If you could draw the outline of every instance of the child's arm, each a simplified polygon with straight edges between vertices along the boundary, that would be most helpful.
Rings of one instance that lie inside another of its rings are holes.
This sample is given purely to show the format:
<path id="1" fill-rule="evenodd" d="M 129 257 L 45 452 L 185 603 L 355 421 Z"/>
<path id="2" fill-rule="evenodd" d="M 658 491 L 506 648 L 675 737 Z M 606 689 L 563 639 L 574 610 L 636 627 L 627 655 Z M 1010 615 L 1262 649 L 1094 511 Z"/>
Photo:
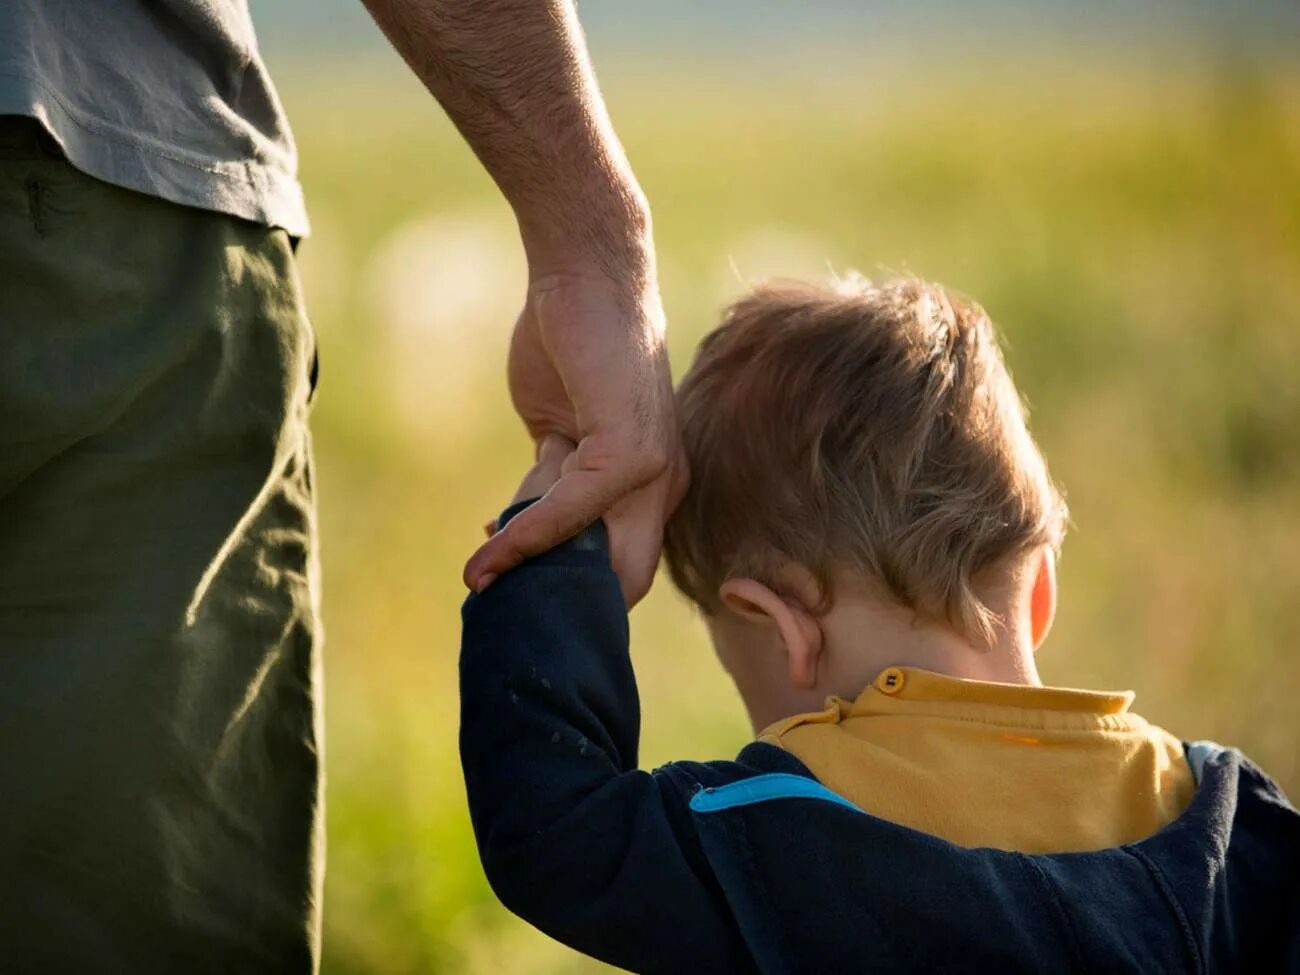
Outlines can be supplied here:
<path id="1" fill-rule="evenodd" d="M 670 765 L 654 773 L 638 772 L 639 701 L 628 651 L 627 618 L 619 583 L 611 569 L 604 527 L 598 522 L 573 540 L 510 571 L 465 604 L 461 672 L 462 719 L 461 750 L 471 814 L 484 867 L 495 892 L 509 908 L 550 935 L 586 953 L 637 971 L 746 971 L 753 965 L 695 838 L 686 804 L 695 777 L 688 770 Z M 520 494 L 541 493 L 527 481 Z M 506 520 L 527 505 L 512 505 Z"/>

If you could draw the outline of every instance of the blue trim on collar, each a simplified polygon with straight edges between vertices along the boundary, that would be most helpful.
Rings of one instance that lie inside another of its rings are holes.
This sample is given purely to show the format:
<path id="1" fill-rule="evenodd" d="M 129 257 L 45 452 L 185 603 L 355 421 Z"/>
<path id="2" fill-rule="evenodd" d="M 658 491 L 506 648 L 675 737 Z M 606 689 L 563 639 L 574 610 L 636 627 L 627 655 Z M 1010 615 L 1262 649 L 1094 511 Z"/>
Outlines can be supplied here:
<path id="1" fill-rule="evenodd" d="M 769 773 L 731 783 L 721 787 L 700 789 L 692 797 L 689 804 L 692 811 L 699 813 L 711 813 L 773 800 L 797 798 L 831 802 L 863 814 L 859 807 L 811 778 L 787 773 Z"/>

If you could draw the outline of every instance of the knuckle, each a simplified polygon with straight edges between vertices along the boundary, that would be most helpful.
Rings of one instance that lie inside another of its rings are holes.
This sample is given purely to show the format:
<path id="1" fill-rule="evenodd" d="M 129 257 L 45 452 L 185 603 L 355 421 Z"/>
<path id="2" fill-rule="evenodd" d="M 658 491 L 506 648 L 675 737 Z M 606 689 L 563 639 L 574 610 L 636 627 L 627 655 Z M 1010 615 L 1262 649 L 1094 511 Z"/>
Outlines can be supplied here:
<path id="1" fill-rule="evenodd" d="M 655 478 L 667 471 L 670 466 L 672 455 L 662 444 L 649 444 L 639 448 L 635 455 L 635 469 L 647 480 Z"/>
<path id="2" fill-rule="evenodd" d="M 658 472 L 666 471 L 671 465 L 673 458 L 672 452 L 662 443 L 651 448 L 647 453 L 647 462 L 652 468 Z"/>

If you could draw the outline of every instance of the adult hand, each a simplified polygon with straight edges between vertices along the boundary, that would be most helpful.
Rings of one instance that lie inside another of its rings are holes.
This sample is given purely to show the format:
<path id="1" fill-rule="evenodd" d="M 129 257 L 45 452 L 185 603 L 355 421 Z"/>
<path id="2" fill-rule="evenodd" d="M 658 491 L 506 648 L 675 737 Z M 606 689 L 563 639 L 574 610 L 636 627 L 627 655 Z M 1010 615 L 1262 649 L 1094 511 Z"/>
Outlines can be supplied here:
<path id="1" fill-rule="evenodd" d="M 540 451 L 553 434 L 578 444 L 559 477 L 538 503 L 521 513 L 476 552 L 465 567 L 465 582 L 477 592 L 526 558 L 549 549 L 603 515 L 609 533 L 613 564 L 629 608 L 649 590 L 659 558 L 664 523 L 685 492 L 688 476 L 677 433 L 664 336 L 663 312 L 653 275 L 630 274 L 618 282 L 599 266 L 583 266 L 538 274 L 530 283 L 525 306 L 516 324 L 509 357 L 509 383 L 512 400 Z"/>
<path id="2" fill-rule="evenodd" d="M 576 459 L 541 501 L 516 518 L 475 553 L 465 568 L 465 582 L 477 591 L 525 558 L 549 548 L 603 515 L 610 533 L 613 558 L 629 606 L 648 590 L 658 558 L 664 522 L 685 490 L 686 474 L 675 428 L 647 206 L 601 98 L 572 0 L 365 0 L 377 23 L 443 107 L 513 207 L 529 259 L 530 284 L 510 355 L 510 385 L 514 402 L 536 443 L 553 432 L 577 442 Z"/>
<path id="3" fill-rule="evenodd" d="M 536 446 L 536 458 L 534 464 L 523 478 L 512 500 L 512 505 L 527 500 L 537 499 L 545 495 L 564 473 L 566 461 L 570 466 L 577 447 L 572 441 L 558 434 L 552 434 L 544 437 Z M 494 526 L 488 535 L 495 532 Z"/>

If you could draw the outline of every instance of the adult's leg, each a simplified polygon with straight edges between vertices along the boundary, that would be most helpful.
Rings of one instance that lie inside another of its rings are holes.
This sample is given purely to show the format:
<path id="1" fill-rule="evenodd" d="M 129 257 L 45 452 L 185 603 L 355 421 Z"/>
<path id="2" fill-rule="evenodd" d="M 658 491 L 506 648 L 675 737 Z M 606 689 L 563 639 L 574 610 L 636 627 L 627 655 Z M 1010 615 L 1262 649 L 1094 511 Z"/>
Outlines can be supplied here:
<path id="1" fill-rule="evenodd" d="M 303 310 L 289 241 L 285 233 L 111 187 L 78 172 L 46 149 L 32 122 L 0 118 L 0 954 L 4 970 L 100 972 L 311 972 L 318 958 L 322 833 L 318 580 L 308 419 L 313 341 Z"/>

